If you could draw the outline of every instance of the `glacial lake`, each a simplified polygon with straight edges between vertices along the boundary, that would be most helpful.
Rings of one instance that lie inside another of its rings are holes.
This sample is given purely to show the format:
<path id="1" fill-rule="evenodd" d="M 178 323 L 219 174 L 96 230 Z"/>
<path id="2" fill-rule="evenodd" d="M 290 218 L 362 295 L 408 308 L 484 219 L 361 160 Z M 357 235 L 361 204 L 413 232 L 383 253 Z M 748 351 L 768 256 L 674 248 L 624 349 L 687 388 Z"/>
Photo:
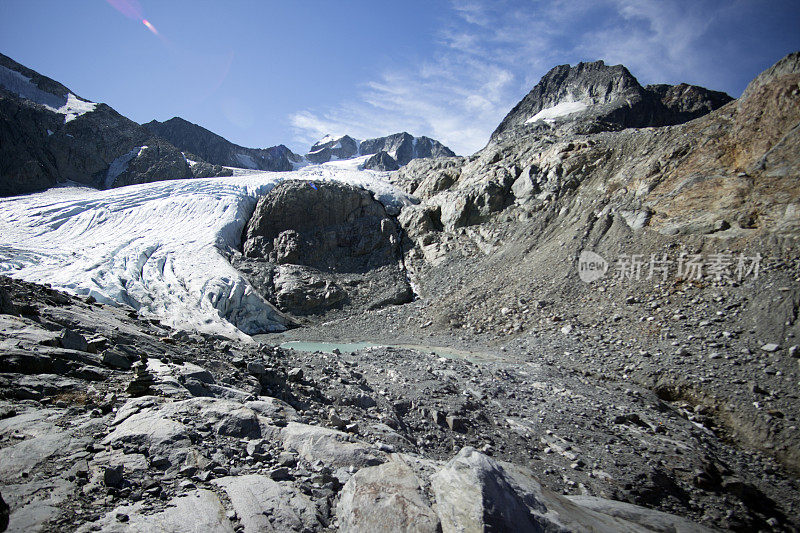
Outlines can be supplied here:
<path id="1" fill-rule="evenodd" d="M 409 344 L 388 344 L 366 341 L 340 342 L 310 341 L 290 341 L 279 344 L 279 347 L 307 352 L 320 352 L 333 354 L 335 349 L 342 353 L 352 354 L 357 351 L 372 348 L 396 348 L 409 349 L 450 359 L 463 359 L 475 363 L 485 362 L 499 359 L 500 358 L 483 353 L 465 351 L 452 348 Z"/>

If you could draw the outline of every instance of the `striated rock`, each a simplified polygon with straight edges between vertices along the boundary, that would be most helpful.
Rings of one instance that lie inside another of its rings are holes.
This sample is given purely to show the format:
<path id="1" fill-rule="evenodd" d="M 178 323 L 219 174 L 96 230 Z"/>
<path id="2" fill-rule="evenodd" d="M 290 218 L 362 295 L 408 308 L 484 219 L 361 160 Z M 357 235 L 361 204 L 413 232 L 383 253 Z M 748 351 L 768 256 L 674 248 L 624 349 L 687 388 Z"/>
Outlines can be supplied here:
<path id="1" fill-rule="evenodd" d="M 589 496 L 567 496 L 568 499 L 584 508 L 622 519 L 639 525 L 650 531 L 668 533 L 710 533 L 712 530 L 678 516 L 642 507 L 628 503 Z"/>
<path id="2" fill-rule="evenodd" d="M 226 533 L 233 533 L 234 529 L 226 515 L 225 508 L 214 492 L 206 489 L 197 489 L 171 499 L 162 511 L 148 513 L 142 502 L 121 506 L 107 513 L 95 523 L 89 523 L 77 530 L 81 532 L 98 530 L 113 532 L 132 532 L 165 531 L 174 532 L 185 531 L 188 524 L 193 530 Z M 121 516 L 127 517 L 120 521 Z"/>
<path id="3" fill-rule="evenodd" d="M 399 458 L 394 459 L 382 465 L 361 469 L 346 483 L 341 492 L 337 510 L 340 530 L 344 532 L 358 532 L 362 531 L 381 532 L 435 532 L 440 531 L 439 519 L 427 501 L 422 490 L 421 482 L 412 468 Z"/>
<path id="4" fill-rule="evenodd" d="M 385 460 L 383 454 L 360 442 L 351 442 L 347 434 L 339 431 L 295 422 L 291 422 L 281 430 L 281 439 L 283 443 L 284 449 L 297 452 L 302 458 L 310 462 L 319 461 L 326 465 L 334 468 L 355 466 L 360 467 L 376 465 L 381 463 Z"/>
<path id="5" fill-rule="evenodd" d="M 318 522 L 316 505 L 305 495 L 290 485 L 279 483 L 265 476 L 257 475 L 244 475 L 235 477 L 224 477 L 212 482 L 225 490 L 239 519 L 244 526 L 245 533 L 296 531 L 300 532 L 320 529 L 322 525 Z"/>

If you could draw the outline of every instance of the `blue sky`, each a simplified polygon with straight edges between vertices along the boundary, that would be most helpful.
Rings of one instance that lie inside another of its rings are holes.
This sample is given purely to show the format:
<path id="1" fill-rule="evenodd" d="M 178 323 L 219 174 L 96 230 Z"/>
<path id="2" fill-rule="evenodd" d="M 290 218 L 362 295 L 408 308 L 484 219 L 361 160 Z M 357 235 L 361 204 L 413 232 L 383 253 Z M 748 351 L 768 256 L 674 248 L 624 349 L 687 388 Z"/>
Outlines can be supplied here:
<path id="1" fill-rule="evenodd" d="M 437 138 L 462 155 L 481 149 L 502 117 L 555 65 L 603 59 L 610 64 L 624 63 L 643 84 L 684 81 L 739 95 L 751 79 L 790 51 L 800 50 L 800 1 L 692 0 L 558 0 L 554 1 L 458 0 L 405 0 L 401 2 L 282 0 L 212 2 L 205 0 L 0 0 L 0 52 L 60 82 L 82 97 L 107 103 L 136 122 L 181 116 L 244 146 L 265 147 L 282 143 L 301 153 L 327 132 L 365 138 L 401 131 Z"/>

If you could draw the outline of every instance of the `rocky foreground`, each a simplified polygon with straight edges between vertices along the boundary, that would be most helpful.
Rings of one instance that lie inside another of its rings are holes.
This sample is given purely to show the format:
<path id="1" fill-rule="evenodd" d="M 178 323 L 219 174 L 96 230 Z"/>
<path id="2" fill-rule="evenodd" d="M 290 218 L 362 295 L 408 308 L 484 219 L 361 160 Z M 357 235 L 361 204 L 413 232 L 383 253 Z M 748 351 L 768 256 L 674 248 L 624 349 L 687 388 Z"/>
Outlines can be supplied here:
<path id="1" fill-rule="evenodd" d="M 536 347 L 512 343 L 502 348 L 473 347 L 464 357 L 444 358 L 423 350 L 372 348 L 349 354 L 302 353 L 276 347 L 292 333 L 269 342 L 238 344 L 224 339 L 169 330 L 124 311 L 34 285 L 2 278 L 0 326 L 0 395 L 0 493 L 10 507 L 10 531 L 186 531 L 307 531 L 340 529 L 354 531 L 426 531 L 533 530 L 608 531 L 797 530 L 798 479 L 771 457 L 732 444 L 725 431 L 715 426 L 712 413 L 637 385 L 623 375 L 613 377 L 579 369 L 573 359 L 582 352 L 578 339 L 544 339 Z M 370 326 L 401 319 L 385 311 L 363 316 Z M 753 388 L 767 405 L 774 393 Z M 293 337 L 324 331 L 300 330 Z M 328 326 L 332 336 L 341 323 Z"/>

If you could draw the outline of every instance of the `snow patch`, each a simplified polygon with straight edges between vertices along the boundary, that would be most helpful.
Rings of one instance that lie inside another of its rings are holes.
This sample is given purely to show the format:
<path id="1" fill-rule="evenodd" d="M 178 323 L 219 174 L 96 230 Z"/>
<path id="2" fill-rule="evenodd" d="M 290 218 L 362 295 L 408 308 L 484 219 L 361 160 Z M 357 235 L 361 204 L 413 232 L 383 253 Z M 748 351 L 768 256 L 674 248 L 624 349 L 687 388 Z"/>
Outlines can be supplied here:
<path id="1" fill-rule="evenodd" d="M 250 155 L 242 153 L 236 153 L 235 156 L 236 158 L 244 168 L 251 169 L 259 169 L 259 167 Z"/>
<path id="2" fill-rule="evenodd" d="M 129 152 L 113 160 L 108 169 L 106 175 L 104 182 L 104 187 L 109 190 L 113 185 L 117 177 L 127 170 L 129 162 L 140 154 L 142 150 L 145 146 L 141 147 L 136 147 Z"/>
<path id="3" fill-rule="evenodd" d="M 371 155 L 365 155 L 351 158 L 349 159 L 332 159 L 332 160 L 321 164 L 322 167 L 354 171 L 358 170 Z"/>
<path id="4" fill-rule="evenodd" d="M 278 311 L 256 293 L 244 277 L 231 266 L 226 256 L 240 247 L 242 231 L 259 198 L 285 179 L 345 182 L 366 188 L 393 213 L 412 202 L 406 194 L 382 179 L 383 173 L 345 170 L 322 166 L 310 166 L 298 172 L 254 172 L 241 176 L 154 182 L 100 191 L 81 187 L 54 188 L 40 193 L 4 199 L 0 217 L 0 273 L 33 282 L 49 283 L 54 287 L 79 295 L 91 295 L 100 302 L 130 305 L 143 316 L 160 320 L 172 327 L 242 338 L 247 334 L 284 329 L 285 319 Z"/>
<path id="5" fill-rule="evenodd" d="M 70 92 L 67 97 L 67 103 L 56 111 L 57 112 L 65 115 L 65 124 L 77 118 L 82 115 L 95 110 L 97 103 L 82 100 Z"/>
<path id="6" fill-rule="evenodd" d="M 556 118 L 558 118 L 582 111 L 588 108 L 589 106 L 582 102 L 561 102 L 554 106 L 543 109 L 531 117 L 527 119 L 525 123 L 527 124 L 542 120 L 549 122 Z"/>
<path id="7" fill-rule="evenodd" d="M 66 96 L 60 96 L 41 90 L 27 77 L 18 72 L 0 65 L 0 85 L 21 97 L 44 106 L 51 111 L 65 116 L 65 124 L 84 114 L 95 110 L 97 103 L 86 101 L 69 92 Z"/>
<path id="8" fill-rule="evenodd" d="M 69 92 L 66 96 L 58 96 L 40 89 L 27 77 L 16 71 L 0 65 L 0 85 L 21 97 L 44 106 L 51 111 L 65 116 L 65 124 L 84 114 L 95 110 L 97 103 L 86 101 Z"/>

